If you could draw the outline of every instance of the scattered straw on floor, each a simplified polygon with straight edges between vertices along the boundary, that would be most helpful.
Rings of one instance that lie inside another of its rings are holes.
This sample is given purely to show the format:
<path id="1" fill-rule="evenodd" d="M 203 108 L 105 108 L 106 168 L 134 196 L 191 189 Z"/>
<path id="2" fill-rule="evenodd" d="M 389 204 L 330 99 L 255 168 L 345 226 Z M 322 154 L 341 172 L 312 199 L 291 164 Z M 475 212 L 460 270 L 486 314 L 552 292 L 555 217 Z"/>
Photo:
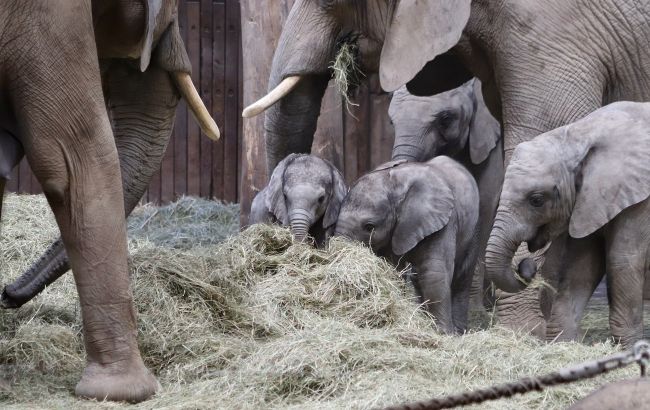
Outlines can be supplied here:
<path id="1" fill-rule="evenodd" d="M 417 308 L 410 291 L 394 269 L 362 247 L 336 240 L 324 251 L 293 243 L 287 230 L 258 225 L 236 235 L 238 218 L 235 206 L 185 197 L 175 204 L 160 208 L 146 206 L 138 209 L 130 222 L 130 264 L 138 313 L 140 346 L 146 362 L 162 383 L 162 391 L 153 399 L 130 408 L 244 408 L 312 409 L 371 408 L 430 397 L 551 371 L 561 367 L 614 352 L 616 348 L 600 341 L 590 346 L 574 343 L 545 344 L 500 328 L 472 332 L 462 337 L 441 336 L 435 333 L 431 320 Z M 71 276 L 67 275 L 19 311 L 0 311 L 0 406 L 15 408 L 88 408 L 124 406 L 76 399 L 72 393 L 84 364 L 78 303 Z M 40 254 L 57 232 L 43 197 L 10 195 L 6 200 L 0 250 L 3 269 L 2 284 L 14 278 Z M 637 370 L 632 368 L 605 377 L 482 405 L 494 409 L 563 408 L 604 382 L 636 374 Z"/>

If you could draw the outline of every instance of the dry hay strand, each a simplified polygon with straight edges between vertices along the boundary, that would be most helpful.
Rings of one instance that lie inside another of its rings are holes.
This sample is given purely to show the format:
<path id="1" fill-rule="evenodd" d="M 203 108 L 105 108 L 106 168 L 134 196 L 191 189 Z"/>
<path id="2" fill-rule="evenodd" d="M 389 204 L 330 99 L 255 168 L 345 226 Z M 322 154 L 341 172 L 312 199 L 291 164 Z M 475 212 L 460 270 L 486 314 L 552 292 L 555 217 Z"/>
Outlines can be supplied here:
<path id="1" fill-rule="evenodd" d="M 360 105 L 351 101 L 350 96 L 352 92 L 360 83 L 361 79 L 365 76 L 358 65 L 357 61 L 358 53 L 358 45 L 350 39 L 346 39 L 340 43 L 337 54 L 329 67 L 332 71 L 332 76 L 334 80 L 337 91 L 343 99 L 348 112 L 351 116 L 350 106 L 356 106 Z"/>
<path id="2" fill-rule="evenodd" d="M 294 242 L 287 229 L 257 225 L 216 244 L 200 233 L 236 231 L 236 221 L 227 205 L 185 198 L 184 205 L 171 204 L 165 212 L 149 206 L 139 209 L 130 224 L 130 269 L 138 314 L 139 340 L 144 360 L 162 382 L 162 391 L 150 401 L 128 407 L 166 409 L 189 408 L 337 408 L 371 408 L 446 394 L 551 371 L 564 366 L 612 353 L 617 347 L 601 342 L 588 346 L 575 343 L 546 344 L 505 329 L 493 328 L 460 336 L 437 335 L 431 319 L 418 308 L 411 291 L 396 271 L 364 247 L 337 239 L 320 251 Z M 19 311 L 0 311 L 0 378 L 11 383 L 0 383 L 0 405 L 4 408 L 73 408 L 122 407 L 119 403 L 100 403 L 74 398 L 73 388 L 80 375 L 84 361 L 79 311 L 73 283 L 69 274 Z M 7 199 L 0 253 L 5 270 L 4 283 L 19 274 L 47 245 L 57 231 L 41 197 L 9 195 Z M 485 404 L 481 408 L 563 408 L 604 382 L 636 374 L 632 368 L 597 379 Z M 193 248 L 186 234 L 175 233 L 189 220 L 184 215 L 193 215 L 190 222 L 199 226 L 197 244 Z M 222 212 L 231 216 L 213 215 Z"/>

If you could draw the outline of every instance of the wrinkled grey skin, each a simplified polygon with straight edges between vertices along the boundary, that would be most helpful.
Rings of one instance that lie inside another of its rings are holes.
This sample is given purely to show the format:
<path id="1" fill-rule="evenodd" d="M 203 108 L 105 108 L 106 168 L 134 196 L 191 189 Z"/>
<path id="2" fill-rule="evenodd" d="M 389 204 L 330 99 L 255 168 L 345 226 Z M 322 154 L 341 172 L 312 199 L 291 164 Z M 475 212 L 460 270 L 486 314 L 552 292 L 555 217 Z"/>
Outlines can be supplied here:
<path id="1" fill-rule="evenodd" d="M 568 410 L 638 410 L 647 408 L 650 398 L 650 380 L 645 376 L 640 378 L 620 381 L 606 384 L 585 398 L 573 404 Z"/>
<path id="2" fill-rule="evenodd" d="M 250 218 L 251 223 L 268 223 L 277 222 L 284 226 L 290 226 L 295 239 L 299 241 L 304 241 L 308 234 L 314 238 L 317 244 L 322 245 L 328 237 L 332 234 L 342 201 L 347 193 L 347 187 L 341 174 L 330 162 L 312 155 L 292 154 L 279 163 L 273 172 L 269 184 L 253 199 Z"/>
<path id="3" fill-rule="evenodd" d="M 170 75 L 176 72 L 191 73 L 191 66 L 178 27 L 176 1 L 148 2 L 161 4 L 153 24 L 153 47 L 150 64 L 146 71 L 141 72 L 137 58 L 138 49 L 148 15 L 142 2 L 131 0 L 112 1 L 94 0 L 92 5 L 94 37 L 98 53 L 105 105 L 118 152 L 124 196 L 125 215 L 129 215 L 140 200 L 154 174 L 159 168 L 173 129 L 176 109 L 181 97 Z M 60 238 L 53 242 L 43 255 L 19 278 L 4 288 L 0 304 L 6 308 L 18 308 L 28 301 L 63 274 L 69 270 L 68 256 Z M 4 153 L 0 157 L 0 188 L 4 188 L 5 179 L 22 157 L 22 147 L 16 138 L 20 136 L 18 130 L 5 128 L 5 133 L 0 135 L 0 147 Z"/>
<path id="4" fill-rule="evenodd" d="M 613 336 L 627 347 L 643 336 L 642 318 L 645 277 L 648 272 L 647 260 L 650 249 L 650 147 L 650 103 L 618 102 L 602 108 L 574 123 L 549 132 L 518 146 L 507 169 L 494 227 L 486 252 L 486 273 L 497 287 L 511 293 L 523 288 L 526 281 L 517 280 L 510 266 L 515 249 L 523 242 L 527 242 L 529 249 L 534 251 L 568 232 L 559 273 L 558 291 L 547 327 L 547 339 L 575 340 L 579 333 L 578 325 L 588 300 L 603 276 L 607 272 L 610 307 L 610 328 Z"/>
<path id="5" fill-rule="evenodd" d="M 420 162 L 429 160 L 439 155 L 446 155 L 458 161 L 469 170 L 477 183 L 480 197 L 479 228 L 478 244 L 480 261 L 477 265 L 472 287 L 472 303 L 477 306 L 493 304 L 489 291 L 489 283 L 484 283 L 484 267 L 483 256 L 496 211 L 504 172 L 500 125 L 489 112 L 483 100 L 480 81 L 475 78 L 455 89 L 432 96 L 416 96 L 408 92 L 407 87 L 401 87 L 393 95 L 389 109 L 389 114 L 395 129 L 395 139 L 391 160 L 403 160 Z"/>
<path id="6" fill-rule="evenodd" d="M 650 101 L 650 48 L 646 47 L 650 32 L 647 17 L 650 12 L 650 3 L 643 0 L 610 0 L 594 2 L 581 0 L 450 0 L 412 1 L 408 0 L 342 1 L 296 0 L 285 24 L 275 52 L 269 83 L 269 91 L 288 76 L 303 75 L 300 85 L 266 112 L 267 164 L 271 170 L 285 156 L 294 152 L 310 152 L 322 98 L 330 76 L 328 68 L 336 53 L 336 46 L 341 38 L 359 37 L 359 66 L 367 73 L 378 71 L 385 91 L 393 91 L 407 83 L 410 91 L 420 95 L 431 95 L 458 87 L 474 76 L 480 78 L 487 107 L 503 125 L 503 140 L 506 163 L 516 145 L 538 135 L 577 120 L 605 104 L 620 100 Z M 512 310 L 526 317 L 539 317 L 540 311 L 538 303 L 525 312 Z M 520 308 L 525 304 L 514 295 L 505 295 L 503 301 Z M 547 261 L 557 258 L 549 251 Z"/>
<path id="7" fill-rule="evenodd" d="M 409 163 L 391 162 L 360 178 L 350 190 L 342 205 L 336 227 L 336 234 L 368 244 L 377 253 L 395 262 L 410 263 L 416 273 L 413 281 L 417 292 L 425 305 L 435 318 L 439 329 L 447 333 L 462 332 L 467 328 L 467 317 L 469 294 L 474 266 L 477 255 L 475 232 L 477 226 L 479 194 L 474 179 L 460 164 L 445 156 L 439 156 L 425 163 Z"/>

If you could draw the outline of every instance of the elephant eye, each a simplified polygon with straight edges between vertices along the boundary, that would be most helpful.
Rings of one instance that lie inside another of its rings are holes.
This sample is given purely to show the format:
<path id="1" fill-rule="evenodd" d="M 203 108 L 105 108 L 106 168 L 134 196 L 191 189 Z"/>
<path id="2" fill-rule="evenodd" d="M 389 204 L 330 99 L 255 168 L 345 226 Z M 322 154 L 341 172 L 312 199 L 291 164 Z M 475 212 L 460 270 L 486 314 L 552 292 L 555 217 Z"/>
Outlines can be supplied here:
<path id="1" fill-rule="evenodd" d="M 324 199 L 325 201 L 325 197 L 326 196 L 322 195 L 318 198 L 318 202 L 320 203 L 323 203 Z"/>
<path id="2" fill-rule="evenodd" d="M 529 196 L 528 200 L 531 206 L 536 207 L 538 208 L 543 206 L 545 202 L 545 198 L 543 194 L 536 193 Z"/>
<path id="3" fill-rule="evenodd" d="M 444 129 L 449 128 L 455 119 L 456 117 L 454 113 L 449 111 L 443 111 L 436 117 L 437 121 L 437 123 L 440 127 Z"/>
<path id="4" fill-rule="evenodd" d="M 363 229 L 367 232 L 371 232 L 375 229 L 375 225 L 369 222 L 368 222 L 364 224 Z"/>

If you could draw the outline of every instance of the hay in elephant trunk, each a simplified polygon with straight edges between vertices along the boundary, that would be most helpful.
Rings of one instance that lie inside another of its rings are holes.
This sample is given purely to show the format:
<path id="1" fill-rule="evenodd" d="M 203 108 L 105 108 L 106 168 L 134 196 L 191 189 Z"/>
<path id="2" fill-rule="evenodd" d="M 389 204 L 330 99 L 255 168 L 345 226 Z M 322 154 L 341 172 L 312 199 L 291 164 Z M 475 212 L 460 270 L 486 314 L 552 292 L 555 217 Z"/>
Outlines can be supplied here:
<path id="1" fill-rule="evenodd" d="M 420 310 L 411 291 L 398 272 L 363 246 L 335 239 L 326 250 L 317 250 L 293 241 L 288 230 L 269 226 L 253 226 L 238 235 L 235 206 L 185 197 L 178 202 L 161 208 L 141 206 L 130 221 L 130 266 L 138 315 L 140 347 L 145 361 L 161 381 L 162 391 L 153 399 L 130 408 L 301 408 L 373 408 L 512 380 L 519 377 L 549 372 L 558 368 L 611 353 L 617 348 L 603 341 L 589 346 L 576 343 L 548 344 L 496 327 L 459 336 L 439 336 L 430 317 Z M 78 304 L 71 275 L 67 275 L 18 311 L 0 311 L 0 381 L 0 405 L 4 408 L 115 408 L 122 404 L 89 402 L 75 398 L 72 393 L 84 364 L 84 357 Z M 47 245 L 57 232 L 42 196 L 8 196 L 0 246 L 4 282 L 18 275 Z M 601 378 L 486 404 L 482 408 L 564 408 L 605 381 L 635 374 L 638 370 L 632 368 Z"/>

